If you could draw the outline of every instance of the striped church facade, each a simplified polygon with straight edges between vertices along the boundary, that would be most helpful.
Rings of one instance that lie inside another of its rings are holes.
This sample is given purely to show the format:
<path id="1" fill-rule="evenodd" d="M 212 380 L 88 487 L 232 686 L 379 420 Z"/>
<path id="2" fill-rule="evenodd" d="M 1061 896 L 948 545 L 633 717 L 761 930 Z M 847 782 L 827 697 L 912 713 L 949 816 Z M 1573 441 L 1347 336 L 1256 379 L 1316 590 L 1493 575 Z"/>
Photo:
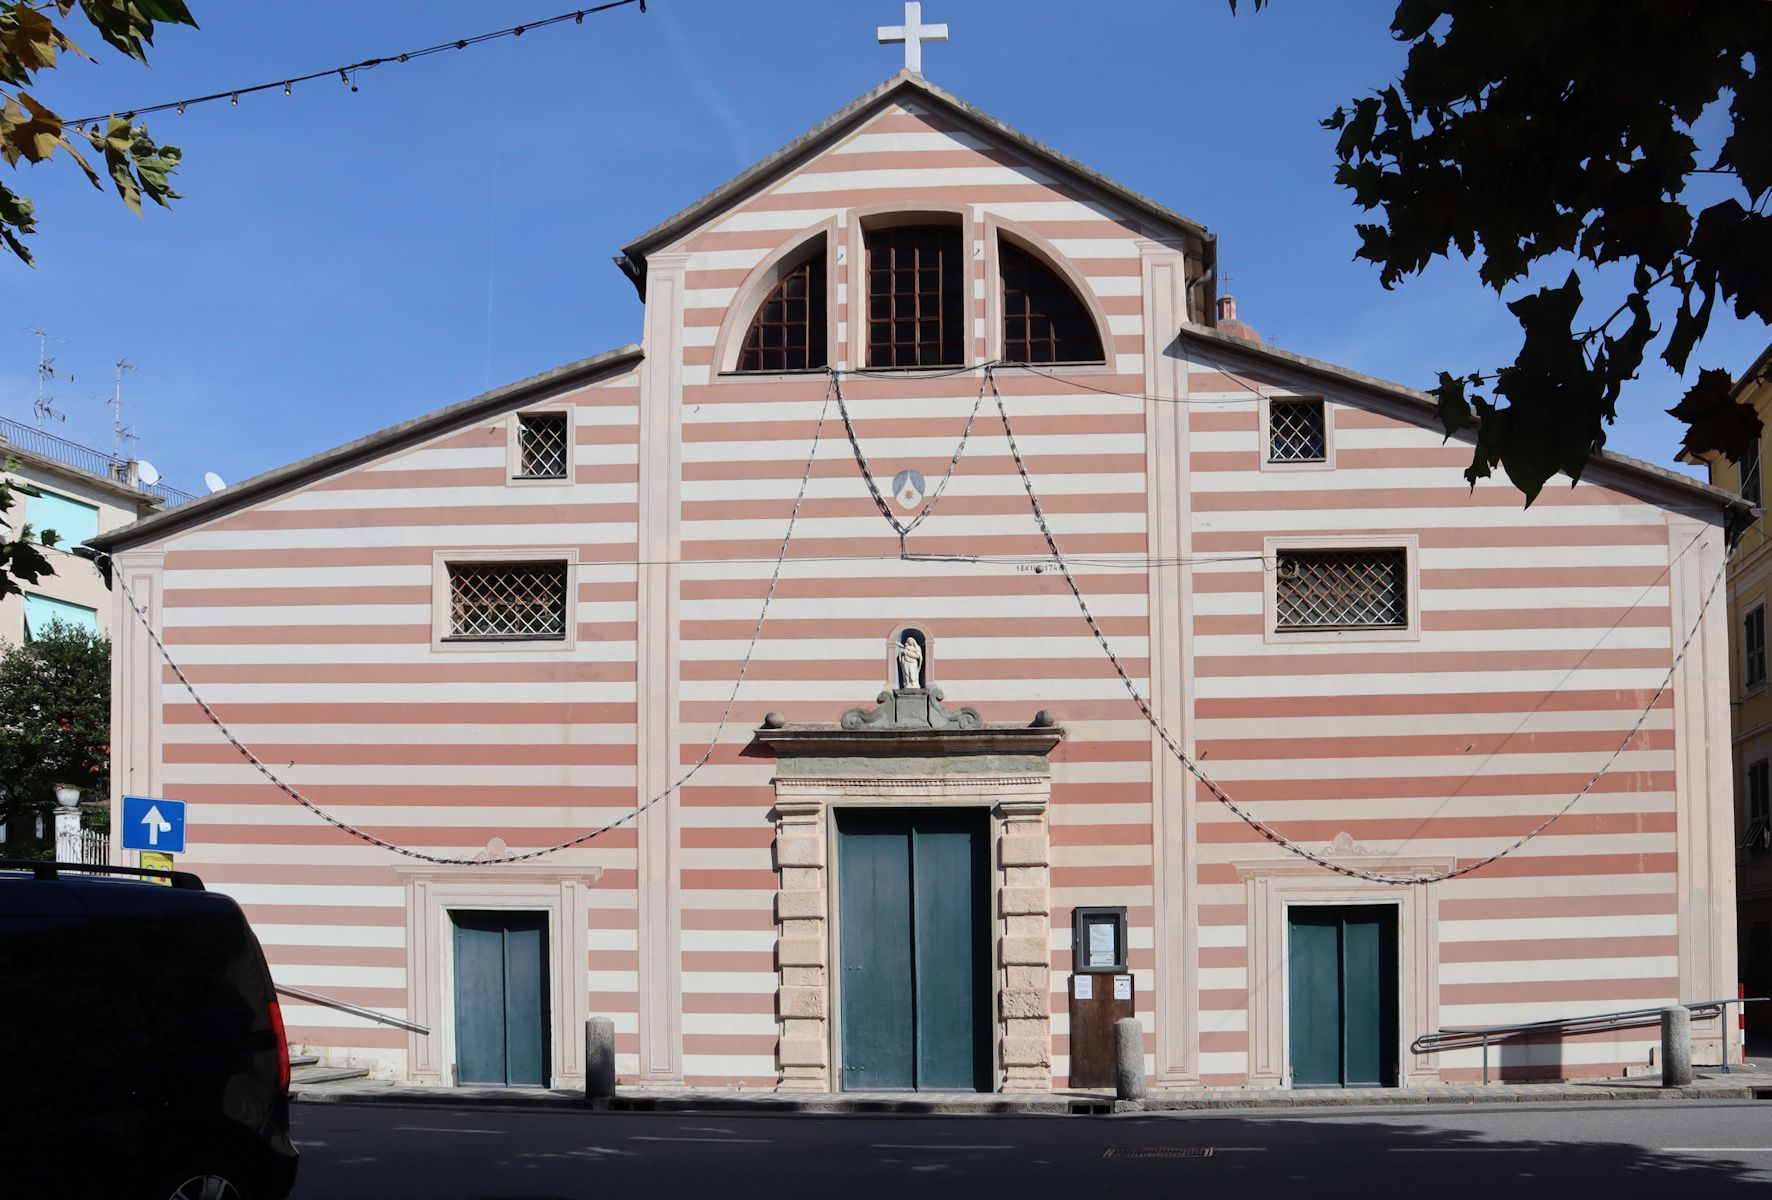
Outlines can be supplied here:
<path id="1" fill-rule="evenodd" d="M 116 790 L 189 802 L 189 868 L 245 906 L 278 981 L 421 1022 L 421 1036 L 293 1001 L 284 1008 L 293 1043 L 407 1081 L 461 1080 L 460 912 L 541 913 L 546 1083 L 580 1084 L 587 1016 L 613 1018 L 621 1081 L 669 1088 L 845 1087 L 844 965 L 861 935 L 837 880 L 844 813 L 948 807 L 977 813 L 986 837 L 988 982 L 979 1016 L 991 1089 L 1070 1085 L 1074 910 L 1125 909 L 1125 967 L 1157 1086 L 1282 1086 L 1297 1082 L 1295 920 L 1306 909 L 1383 912 L 1389 1084 L 1469 1081 L 1482 1071 L 1475 1051 L 1417 1056 L 1408 1043 L 1432 1031 L 1733 996 L 1735 960 L 1725 608 L 1707 603 L 1724 557 L 1732 498 L 1658 468 L 1607 458 L 1523 511 L 1511 487 L 1462 484 L 1469 444 L 1444 438 L 1424 396 L 1216 328 L 1213 235 L 904 73 L 625 249 L 646 306 L 642 342 L 470 399 L 99 539 L 114 558 Z M 959 230 L 962 362 L 943 369 L 871 369 L 870 237 L 914 220 Z M 844 713 L 892 703 L 906 630 L 921 637 L 926 684 L 1004 745 L 1052 744 L 1004 769 L 931 732 L 891 763 L 846 750 Z M 1007 363 L 1004 247 L 1034 258 L 1075 295 L 1100 343 L 1099 363 Z M 453 638 L 461 577 L 526 564 L 565 572 L 565 620 L 557 637 Z M 826 370 L 742 370 L 753 315 L 812 250 L 822 256 Z M 1364 555 L 1394 571 L 1394 620 L 1311 629 L 1280 613 L 1301 566 Z M 1510 1048 L 1496 1069 L 1520 1078 L 1616 1074 L 1649 1061 L 1653 1028 Z M 524 420 L 563 432 L 561 477 L 523 477 Z M 1307 405 L 1317 454 L 1275 461 L 1276 411 Z M 1267 832 L 1246 823 L 1171 752 L 1127 687 L 1184 752 Z M 1698 1061 L 1716 1061 L 1718 1030 L 1697 1026 Z M 923 480 L 908 507 L 893 492 L 905 471 Z M 1030 490 L 1081 596 L 1052 556 Z M 790 769 L 789 743 L 822 747 Z"/>

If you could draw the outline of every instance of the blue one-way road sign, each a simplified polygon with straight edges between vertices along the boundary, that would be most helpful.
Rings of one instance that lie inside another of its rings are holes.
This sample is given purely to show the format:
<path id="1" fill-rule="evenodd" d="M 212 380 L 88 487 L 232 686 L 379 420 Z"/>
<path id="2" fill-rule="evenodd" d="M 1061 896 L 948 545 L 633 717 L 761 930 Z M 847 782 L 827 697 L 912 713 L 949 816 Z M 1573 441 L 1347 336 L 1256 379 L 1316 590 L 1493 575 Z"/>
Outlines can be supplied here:
<path id="1" fill-rule="evenodd" d="M 182 801 L 124 795 L 122 824 L 123 846 L 129 850 L 150 850 L 176 854 L 185 852 L 186 804 Z"/>

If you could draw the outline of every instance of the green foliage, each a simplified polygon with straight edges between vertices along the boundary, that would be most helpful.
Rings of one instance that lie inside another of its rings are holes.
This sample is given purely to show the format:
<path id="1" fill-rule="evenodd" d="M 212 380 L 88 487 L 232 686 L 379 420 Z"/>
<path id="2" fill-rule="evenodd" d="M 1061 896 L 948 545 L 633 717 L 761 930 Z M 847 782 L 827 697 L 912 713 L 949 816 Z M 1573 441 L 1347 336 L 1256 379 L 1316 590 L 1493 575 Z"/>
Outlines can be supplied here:
<path id="1" fill-rule="evenodd" d="M 140 215 L 143 196 L 164 207 L 179 197 L 169 184 L 182 156 L 177 147 L 156 145 L 144 124 L 136 124 L 129 115 L 111 115 L 100 127 L 75 128 L 27 91 L 39 72 L 55 68 L 62 53 L 88 57 L 65 32 L 65 22 L 75 6 L 75 0 L 0 0 L 0 157 L 10 167 L 47 161 L 59 150 L 64 151 L 101 190 L 106 176 L 124 203 Z M 156 24 L 196 24 L 182 0 L 78 0 L 81 13 L 107 44 L 144 65 Z M 33 259 L 23 240 L 36 231 L 36 214 L 30 199 L 0 183 L 0 244 L 28 265 Z M 75 145 L 80 143 L 103 164 L 103 175 Z"/>
<path id="2" fill-rule="evenodd" d="M 1391 28 L 1411 48 L 1399 81 L 1336 110 L 1322 125 L 1338 134 L 1336 180 L 1381 221 L 1359 224 L 1360 256 L 1378 266 L 1383 286 L 1393 288 L 1440 256 L 1473 259 L 1483 282 L 1501 294 L 1553 255 L 1590 266 L 1626 265 L 1630 282 L 1610 315 L 1591 324 L 1581 318 L 1584 276 L 1573 270 L 1564 284 L 1520 296 L 1508 304 L 1524 335 L 1516 361 L 1489 372 L 1440 373 L 1440 416 L 1449 436 L 1476 424 L 1476 449 L 1466 476 L 1473 484 L 1500 465 L 1530 503 L 1553 473 L 1578 479 L 1590 455 L 1603 447 L 1623 384 L 1636 377 L 1648 350 L 1665 333 L 1659 356 L 1681 374 L 1721 300 L 1739 316 L 1772 320 L 1772 216 L 1760 211 L 1772 186 L 1772 11 L 1763 0 L 1710 0 L 1699 5 L 1641 0 L 1399 0 Z M 1759 434 L 1759 417 L 1717 409 L 1717 374 L 1706 372 L 1673 413 L 1695 423 L 1684 448 L 1736 455 Z M 1702 114 L 1724 104 L 1731 128 L 1714 163 L 1701 167 L 1693 129 Z M 1689 183 L 1699 174 L 1714 176 L 1743 193 L 1693 213 L 1685 201 Z M 1655 328 L 1649 301 L 1658 292 L 1676 300 L 1670 330 Z"/>
<path id="3" fill-rule="evenodd" d="M 27 490 L 26 486 L 0 474 L 0 598 L 19 592 L 18 579 L 32 584 L 44 575 L 55 573 L 52 564 L 40 553 L 39 546 L 53 547 L 61 539 L 53 529 L 37 533 L 27 524 L 21 523 L 16 529 L 7 516 L 15 501 L 14 492 Z M 17 468 L 16 460 L 7 459 L 2 465 L 9 471 Z"/>
<path id="4" fill-rule="evenodd" d="M 53 621 L 33 641 L 0 652 L 0 740 L 0 821 L 24 823 L 36 814 L 55 808 L 54 785 L 72 784 L 81 788 L 83 800 L 109 797 L 110 642 L 105 637 Z"/>

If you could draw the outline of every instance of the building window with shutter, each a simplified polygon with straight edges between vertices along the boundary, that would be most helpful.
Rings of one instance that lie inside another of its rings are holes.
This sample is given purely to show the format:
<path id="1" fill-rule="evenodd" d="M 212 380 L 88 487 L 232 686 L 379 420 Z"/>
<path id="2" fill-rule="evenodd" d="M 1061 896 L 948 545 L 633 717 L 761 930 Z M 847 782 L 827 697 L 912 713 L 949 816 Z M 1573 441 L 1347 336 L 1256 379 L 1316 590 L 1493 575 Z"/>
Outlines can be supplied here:
<path id="1" fill-rule="evenodd" d="M 565 561 L 448 563 L 447 567 L 449 603 L 445 639 L 455 641 L 565 641 L 568 633 L 569 601 L 569 570 Z"/>
<path id="2" fill-rule="evenodd" d="M 1772 806 L 1768 796 L 1769 769 L 1767 760 L 1762 759 L 1747 765 L 1745 773 L 1746 795 L 1746 825 L 1740 845 L 1751 855 L 1762 855 L 1772 851 Z"/>
<path id="3" fill-rule="evenodd" d="M 569 478 L 571 427 L 568 413 L 562 411 L 522 413 L 517 415 L 515 478 L 521 480 L 563 480 Z"/>
<path id="4" fill-rule="evenodd" d="M 1761 504 L 1761 458 L 1759 441 L 1757 437 L 1744 448 L 1738 467 L 1740 478 L 1740 495 L 1751 504 L 1757 505 Z"/>
<path id="5" fill-rule="evenodd" d="M 1767 665 L 1765 635 L 1765 608 L 1763 604 L 1748 611 L 1743 619 L 1744 686 L 1749 689 L 1764 685 L 1767 677 Z"/>
<path id="6" fill-rule="evenodd" d="M 1408 553 L 1403 547 L 1362 549 L 1282 550 L 1275 555 L 1275 631 L 1401 629 L 1409 627 Z"/>

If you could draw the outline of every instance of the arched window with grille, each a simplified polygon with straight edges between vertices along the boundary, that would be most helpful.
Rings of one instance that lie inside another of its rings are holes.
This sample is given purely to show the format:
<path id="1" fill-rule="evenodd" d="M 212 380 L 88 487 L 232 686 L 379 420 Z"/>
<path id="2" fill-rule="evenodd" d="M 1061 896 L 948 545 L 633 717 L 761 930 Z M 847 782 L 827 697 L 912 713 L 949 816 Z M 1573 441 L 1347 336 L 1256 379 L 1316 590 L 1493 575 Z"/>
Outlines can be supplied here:
<path id="1" fill-rule="evenodd" d="M 825 368 L 828 362 L 826 290 L 826 254 L 822 249 L 782 275 L 762 299 L 748 327 L 737 359 L 737 372 L 782 372 Z"/>
<path id="2" fill-rule="evenodd" d="M 1105 362 L 1100 334 L 1088 307 L 1057 271 L 1033 254 L 1003 238 L 998 244 L 1003 307 L 1002 358 L 1012 362 L 1045 363 L 1098 363 Z"/>

